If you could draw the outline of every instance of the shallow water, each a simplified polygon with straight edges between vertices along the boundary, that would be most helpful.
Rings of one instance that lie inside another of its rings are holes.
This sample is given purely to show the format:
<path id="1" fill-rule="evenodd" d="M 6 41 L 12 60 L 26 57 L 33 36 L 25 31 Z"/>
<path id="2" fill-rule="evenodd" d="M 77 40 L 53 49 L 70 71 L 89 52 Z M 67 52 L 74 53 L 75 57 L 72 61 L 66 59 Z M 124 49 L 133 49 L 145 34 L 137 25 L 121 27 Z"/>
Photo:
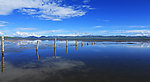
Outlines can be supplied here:
<path id="1" fill-rule="evenodd" d="M 31 41 L 24 40 L 26 41 L 5 41 L 5 50 L 4 55 L 1 55 L 0 81 L 1 82 L 56 82 L 150 82 L 150 43 L 146 42 L 95 42 L 95 45 L 93 42 L 89 42 L 88 46 L 86 41 L 82 47 L 81 45 L 81 41 L 78 42 L 78 46 L 76 48 L 75 44 L 75 41 L 69 41 L 68 43 L 68 47 L 64 46 L 66 45 L 65 41 L 57 41 L 57 45 L 55 49 L 53 46 L 53 41 L 47 41 L 49 40 L 41 41 L 40 41 L 39 45 L 39 49 L 40 50 L 36 51 L 36 41 L 30 40 Z M 0 54 L 2 54 L 1 51 Z"/>

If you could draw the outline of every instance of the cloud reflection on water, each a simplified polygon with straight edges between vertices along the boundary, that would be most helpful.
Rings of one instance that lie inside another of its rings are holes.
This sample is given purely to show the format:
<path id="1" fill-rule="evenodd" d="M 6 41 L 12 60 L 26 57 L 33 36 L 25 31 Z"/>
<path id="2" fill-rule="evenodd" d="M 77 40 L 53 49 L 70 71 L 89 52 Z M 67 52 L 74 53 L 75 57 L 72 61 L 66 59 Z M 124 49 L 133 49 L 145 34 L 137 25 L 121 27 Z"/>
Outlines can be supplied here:
<path id="1" fill-rule="evenodd" d="M 39 82 L 46 79 L 47 78 L 48 78 L 59 75 L 60 77 L 60 71 L 74 71 L 74 67 L 77 70 L 82 70 L 79 68 L 81 68 L 86 65 L 83 62 L 79 61 L 63 59 L 63 58 L 60 57 L 56 59 L 52 58 L 46 58 L 41 60 L 37 62 L 31 62 L 27 64 L 22 65 L 19 67 L 14 66 L 10 63 L 6 61 L 5 64 L 5 72 L 2 73 L 1 71 L 0 76 L 0 82 L 28 82 L 30 81 Z"/>

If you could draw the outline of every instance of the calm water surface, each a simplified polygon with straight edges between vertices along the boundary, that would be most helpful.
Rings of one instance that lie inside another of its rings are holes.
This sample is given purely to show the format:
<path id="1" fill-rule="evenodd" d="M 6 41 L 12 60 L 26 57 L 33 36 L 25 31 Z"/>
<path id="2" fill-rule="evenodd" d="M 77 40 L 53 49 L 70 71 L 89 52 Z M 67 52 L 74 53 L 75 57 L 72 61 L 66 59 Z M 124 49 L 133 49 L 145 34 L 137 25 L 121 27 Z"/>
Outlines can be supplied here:
<path id="1" fill-rule="evenodd" d="M 1 67 L 0 68 L 1 72 L 0 73 L 0 82 L 150 82 L 150 43 L 148 42 L 132 42 L 132 45 L 127 42 L 96 42 L 93 45 L 90 41 L 88 46 L 87 42 L 83 42 L 84 44 L 85 45 L 81 46 L 81 42 L 79 40 L 77 48 L 75 45 L 75 41 L 70 41 L 68 42 L 69 46 L 68 47 L 64 46 L 66 45 L 65 41 L 57 41 L 57 46 L 55 49 L 53 46 L 53 41 L 49 41 L 45 40 L 46 41 L 40 41 L 39 45 L 39 49 L 40 50 L 36 51 L 36 41 L 5 41 L 5 52 L 4 54 L 0 56 Z M 1 51 L 0 54 L 2 54 Z"/>

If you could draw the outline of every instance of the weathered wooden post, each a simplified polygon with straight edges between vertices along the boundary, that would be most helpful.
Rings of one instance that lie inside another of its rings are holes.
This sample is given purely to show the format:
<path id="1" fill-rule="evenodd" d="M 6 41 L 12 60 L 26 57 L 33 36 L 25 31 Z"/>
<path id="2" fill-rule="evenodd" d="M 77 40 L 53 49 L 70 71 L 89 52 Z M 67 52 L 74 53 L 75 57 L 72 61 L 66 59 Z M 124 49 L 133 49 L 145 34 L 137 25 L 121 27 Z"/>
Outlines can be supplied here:
<path id="1" fill-rule="evenodd" d="M 81 44 L 81 47 L 83 47 L 83 41 Z"/>
<path id="2" fill-rule="evenodd" d="M 4 36 L 1 36 L 1 51 L 4 52 Z"/>
<path id="3" fill-rule="evenodd" d="M 56 59 L 56 50 L 54 46 L 54 56 Z"/>
<path id="4" fill-rule="evenodd" d="M 36 50 L 38 50 L 39 42 L 38 40 L 37 43 Z"/>
<path id="5" fill-rule="evenodd" d="M 55 37 L 54 43 L 54 47 L 56 47 L 56 39 Z"/>
<path id="6" fill-rule="evenodd" d="M 93 41 L 92 44 L 93 46 Z"/>
<path id="7" fill-rule="evenodd" d="M 88 42 L 87 45 L 89 45 Z"/>
<path id="8" fill-rule="evenodd" d="M 95 41 L 94 44 L 95 46 Z"/>
<path id="9" fill-rule="evenodd" d="M 68 47 L 68 40 L 66 40 L 66 47 Z"/>
<path id="10" fill-rule="evenodd" d="M 37 60 L 39 60 L 39 56 L 38 51 L 37 49 L 36 52 Z"/>
<path id="11" fill-rule="evenodd" d="M 2 56 L 1 67 L 1 72 L 4 72 L 4 52 L 2 52 Z"/>
<path id="12" fill-rule="evenodd" d="M 76 41 L 76 47 L 77 45 L 77 39 Z"/>

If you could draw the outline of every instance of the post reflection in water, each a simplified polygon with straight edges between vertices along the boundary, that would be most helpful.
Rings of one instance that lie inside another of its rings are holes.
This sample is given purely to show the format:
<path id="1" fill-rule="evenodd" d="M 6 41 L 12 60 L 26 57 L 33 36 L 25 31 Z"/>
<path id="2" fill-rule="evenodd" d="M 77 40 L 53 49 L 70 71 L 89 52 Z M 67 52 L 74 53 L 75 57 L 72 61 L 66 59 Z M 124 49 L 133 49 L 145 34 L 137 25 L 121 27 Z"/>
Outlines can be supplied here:
<path id="1" fill-rule="evenodd" d="M 68 54 L 68 46 L 66 46 L 66 54 Z"/>
<path id="2" fill-rule="evenodd" d="M 56 50 L 54 46 L 54 56 L 56 59 Z"/>
<path id="3" fill-rule="evenodd" d="M 1 72 L 4 72 L 4 52 L 2 52 L 2 56 L 1 67 Z"/>
<path id="4" fill-rule="evenodd" d="M 37 49 L 36 52 L 37 60 L 39 60 L 39 56 L 38 51 Z"/>
<path id="5" fill-rule="evenodd" d="M 77 50 L 77 46 L 75 46 L 76 48 L 76 52 Z"/>

